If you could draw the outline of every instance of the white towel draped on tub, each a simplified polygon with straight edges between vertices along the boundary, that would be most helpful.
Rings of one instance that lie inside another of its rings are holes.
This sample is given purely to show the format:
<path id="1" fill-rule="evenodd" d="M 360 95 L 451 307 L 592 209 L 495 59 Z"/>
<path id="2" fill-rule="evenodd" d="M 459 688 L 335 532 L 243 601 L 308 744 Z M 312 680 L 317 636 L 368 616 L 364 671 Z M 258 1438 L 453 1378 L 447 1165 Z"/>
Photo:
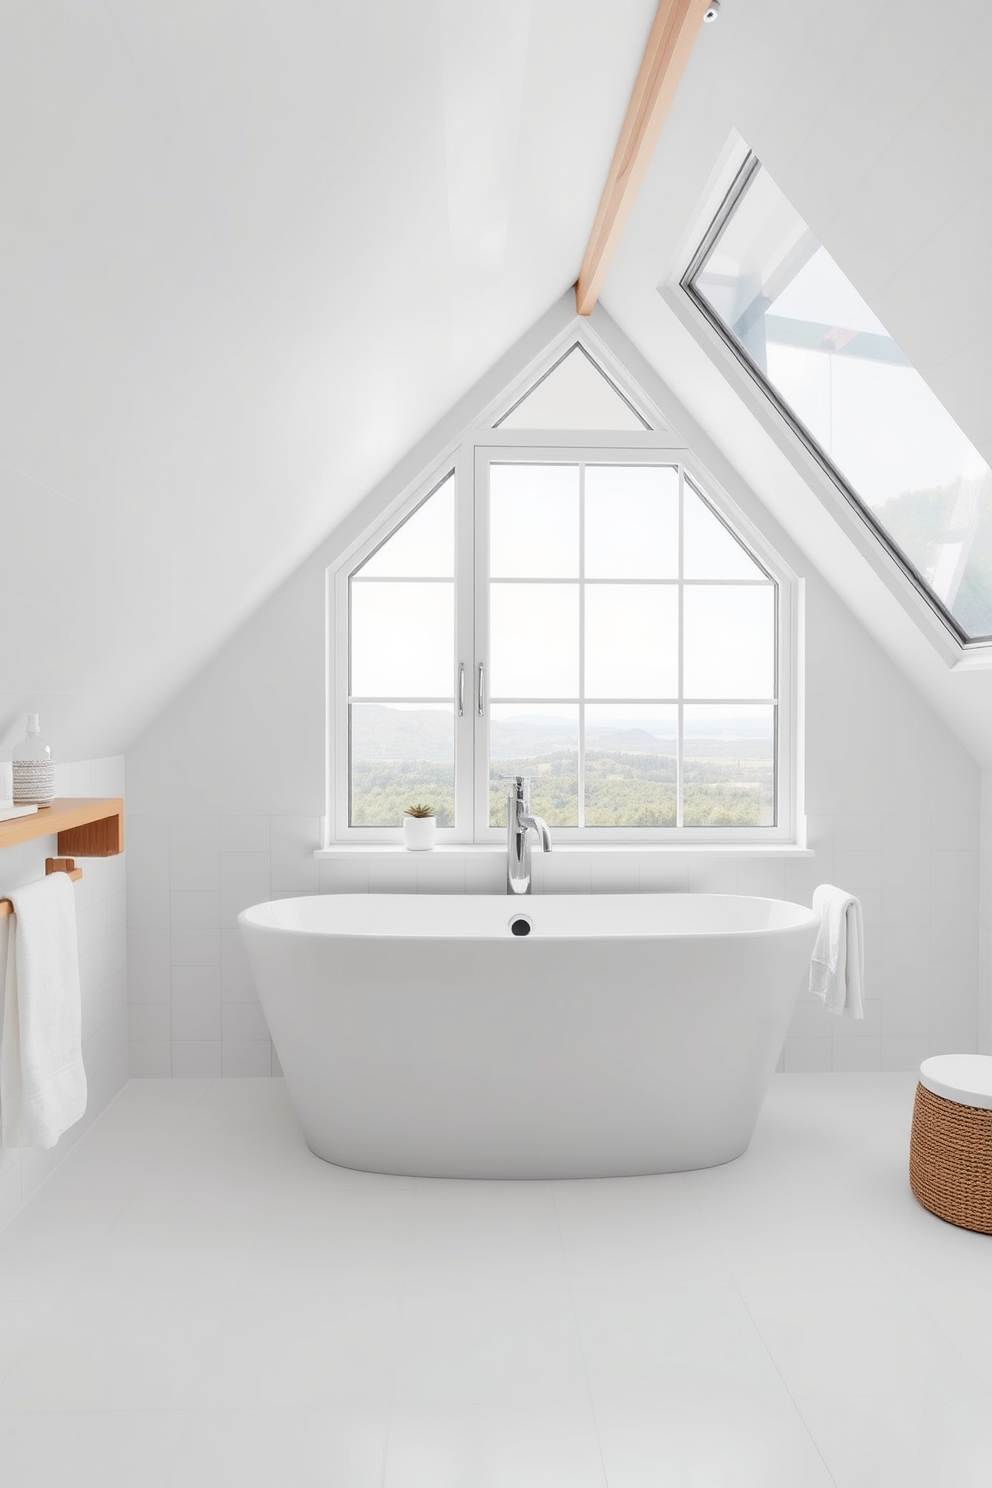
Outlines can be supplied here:
<path id="1" fill-rule="evenodd" d="M 856 897 L 831 885 L 820 885 L 813 893 L 812 910 L 819 915 L 820 924 L 811 959 L 810 990 L 823 1001 L 831 1012 L 837 1014 L 847 1013 L 857 1020 L 863 1018 L 864 951 L 863 917 L 860 902 Z"/>
<path id="2" fill-rule="evenodd" d="M 73 884 L 66 874 L 58 872 L 8 893 L 15 912 L 0 923 L 6 926 L 6 957 L 0 940 L 0 974 L 2 981 L 0 1036 L 0 1130 L 4 1147 L 50 1148 L 85 1112 L 87 1090 L 81 1050 L 81 1007 Z"/>

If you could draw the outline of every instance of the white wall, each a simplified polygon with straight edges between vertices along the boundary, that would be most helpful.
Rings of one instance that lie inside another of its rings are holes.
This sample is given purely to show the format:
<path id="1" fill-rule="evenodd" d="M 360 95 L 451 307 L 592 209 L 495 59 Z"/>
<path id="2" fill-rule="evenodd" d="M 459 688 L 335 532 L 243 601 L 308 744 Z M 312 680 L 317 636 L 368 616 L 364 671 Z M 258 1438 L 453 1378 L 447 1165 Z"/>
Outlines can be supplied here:
<path id="1" fill-rule="evenodd" d="M 979 952 L 979 983 L 978 1048 L 980 1052 L 992 1054 L 992 771 L 983 770 L 981 785 Z"/>
<path id="2" fill-rule="evenodd" d="M 269 1038 L 244 959 L 235 922 L 238 910 L 280 891 L 317 889 L 317 869 L 312 854 L 324 805 L 324 562 L 316 557 L 255 614 L 216 659 L 201 672 L 129 753 L 128 874 L 128 940 L 132 1075 L 268 1074 L 273 1067 Z"/>
<path id="3" fill-rule="evenodd" d="M 0 1225 L 4 1224 L 38 1188 L 59 1161 L 124 1084 L 128 1076 L 127 1059 L 126 875 L 124 854 L 108 858 L 80 858 L 77 862 L 84 876 L 74 885 L 82 1003 L 83 1057 L 88 1089 L 87 1109 L 82 1119 L 65 1133 L 53 1149 L 42 1151 L 0 1148 Z M 124 759 L 116 757 L 56 765 L 56 791 L 61 796 L 124 797 Z M 44 875 L 44 858 L 57 855 L 55 835 L 5 849 L 0 858 L 0 898 L 12 889 Z"/>
<path id="4" fill-rule="evenodd" d="M 785 1069 L 912 1069 L 929 1053 L 977 1048 L 980 771 L 965 750 L 833 593 L 820 582 L 810 583 L 807 615 L 807 803 L 810 843 L 816 850 L 811 882 L 835 881 L 860 895 L 866 922 L 868 1003 L 863 1023 L 831 1018 L 811 999 L 800 1003 L 785 1052 Z"/>
<path id="5" fill-rule="evenodd" d="M 498 861 L 451 867 L 442 856 L 397 855 L 314 861 L 324 800 L 324 571 L 334 552 L 329 542 L 265 605 L 171 705 L 129 753 L 129 943 L 132 1075 L 259 1074 L 274 1068 L 267 1032 L 245 964 L 235 923 L 238 909 L 271 896 L 341 890 L 439 889 L 500 892 L 503 869 Z M 929 1052 L 977 1047 L 980 772 L 971 758 L 815 571 L 789 547 L 786 559 L 807 577 L 806 782 L 812 860 L 704 857 L 667 851 L 581 862 L 562 853 L 536 864 L 545 885 L 574 891 L 666 888 L 768 894 L 808 903 L 817 882 L 837 882 L 860 894 L 866 919 L 868 1003 L 864 1022 L 830 1018 L 813 999 L 801 1000 L 783 1057 L 787 1071 L 911 1069 Z"/>

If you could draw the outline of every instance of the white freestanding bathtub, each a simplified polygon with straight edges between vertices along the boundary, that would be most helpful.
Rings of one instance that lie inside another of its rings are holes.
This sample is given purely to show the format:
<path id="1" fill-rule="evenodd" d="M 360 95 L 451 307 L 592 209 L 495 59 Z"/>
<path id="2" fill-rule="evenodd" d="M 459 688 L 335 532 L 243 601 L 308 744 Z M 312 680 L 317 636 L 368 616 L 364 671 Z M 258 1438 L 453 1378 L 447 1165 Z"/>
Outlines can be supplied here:
<path id="1" fill-rule="evenodd" d="M 739 896 L 676 894 L 498 896 L 340 894 L 268 902 L 243 911 L 239 921 L 268 1024 L 307 1143 L 318 1157 L 348 1167 L 395 1174 L 498 1178 L 584 1177 L 659 1173 L 722 1164 L 747 1149 L 799 990 L 806 982 L 817 923 L 812 911 L 787 902 Z"/>

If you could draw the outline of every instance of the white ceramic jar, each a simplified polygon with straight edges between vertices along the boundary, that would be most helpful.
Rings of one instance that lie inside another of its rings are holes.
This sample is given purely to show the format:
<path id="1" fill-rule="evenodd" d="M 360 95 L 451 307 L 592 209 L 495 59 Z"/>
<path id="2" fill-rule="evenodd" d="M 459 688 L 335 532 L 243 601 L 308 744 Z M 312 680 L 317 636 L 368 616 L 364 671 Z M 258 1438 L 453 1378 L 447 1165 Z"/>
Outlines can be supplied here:
<path id="1" fill-rule="evenodd" d="M 12 796 L 14 805 L 35 804 L 39 806 L 48 806 L 55 796 L 55 769 L 50 746 L 41 738 L 38 714 L 27 714 L 27 735 L 12 750 Z"/>

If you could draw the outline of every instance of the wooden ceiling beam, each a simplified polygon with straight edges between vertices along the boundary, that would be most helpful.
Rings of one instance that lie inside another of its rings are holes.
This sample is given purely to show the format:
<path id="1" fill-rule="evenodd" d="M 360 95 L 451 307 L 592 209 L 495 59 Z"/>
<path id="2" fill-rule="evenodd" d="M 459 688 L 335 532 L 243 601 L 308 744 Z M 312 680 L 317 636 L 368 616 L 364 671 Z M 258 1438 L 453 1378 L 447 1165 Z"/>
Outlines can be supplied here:
<path id="1" fill-rule="evenodd" d="M 596 303 L 699 30 L 709 0 L 660 0 L 576 285 L 576 308 L 579 315 L 589 315 Z"/>

